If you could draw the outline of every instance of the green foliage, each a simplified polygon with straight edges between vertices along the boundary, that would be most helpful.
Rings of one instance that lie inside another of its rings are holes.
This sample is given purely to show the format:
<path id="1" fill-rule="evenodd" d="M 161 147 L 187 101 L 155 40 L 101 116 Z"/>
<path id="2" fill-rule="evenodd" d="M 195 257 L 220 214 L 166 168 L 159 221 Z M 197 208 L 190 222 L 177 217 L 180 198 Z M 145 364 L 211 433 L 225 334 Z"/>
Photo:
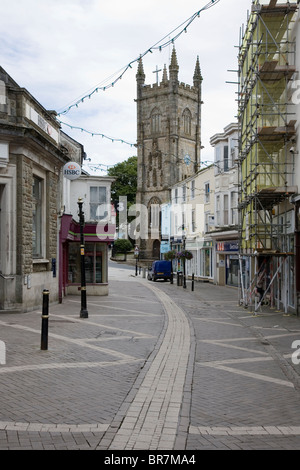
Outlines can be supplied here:
<path id="1" fill-rule="evenodd" d="M 176 256 L 177 252 L 174 250 L 173 250 L 166 252 L 164 255 L 164 259 L 170 261 L 176 258 Z"/>
<path id="2" fill-rule="evenodd" d="M 111 197 L 113 202 L 118 202 L 120 196 L 127 196 L 128 207 L 133 204 L 135 204 L 136 199 L 137 185 L 137 156 L 133 156 L 124 161 L 117 164 L 113 167 L 108 169 L 108 176 L 116 177 L 116 181 L 112 184 L 111 191 Z"/>
<path id="3" fill-rule="evenodd" d="M 117 239 L 114 243 L 114 251 L 117 253 L 126 253 L 132 250 L 132 245 L 130 241 L 126 239 Z"/>

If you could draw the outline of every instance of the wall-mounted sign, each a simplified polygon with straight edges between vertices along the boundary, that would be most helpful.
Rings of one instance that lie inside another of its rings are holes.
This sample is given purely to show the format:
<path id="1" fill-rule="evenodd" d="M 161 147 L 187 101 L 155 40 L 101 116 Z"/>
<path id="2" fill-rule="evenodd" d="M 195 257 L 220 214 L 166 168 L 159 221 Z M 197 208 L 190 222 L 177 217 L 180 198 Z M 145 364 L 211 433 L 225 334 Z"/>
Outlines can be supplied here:
<path id="1" fill-rule="evenodd" d="M 66 164 L 65 164 L 63 168 L 63 176 L 70 180 L 74 180 L 80 177 L 81 175 L 81 167 L 78 163 L 74 162 L 70 162 Z"/>
<path id="2" fill-rule="evenodd" d="M 217 242 L 216 245 L 216 251 L 221 252 L 235 252 L 239 250 L 239 245 L 237 241 L 233 241 L 231 242 Z"/>

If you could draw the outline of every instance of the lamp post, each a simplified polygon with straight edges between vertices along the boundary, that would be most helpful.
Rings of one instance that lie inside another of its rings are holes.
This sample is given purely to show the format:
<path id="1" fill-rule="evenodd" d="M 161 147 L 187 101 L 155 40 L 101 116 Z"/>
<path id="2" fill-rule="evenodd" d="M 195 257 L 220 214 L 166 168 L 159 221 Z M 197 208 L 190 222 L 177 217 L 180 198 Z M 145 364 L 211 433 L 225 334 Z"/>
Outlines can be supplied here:
<path id="1" fill-rule="evenodd" d="M 80 232 L 80 242 L 81 264 L 81 304 L 80 317 L 83 318 L 88 318 L 87 304 L 86 297 L 86 291 L 85 268 L 85 255 L 84 236 L 83 232 L 84 222 L 84 213 L 82 209 L 83 203 L 82 198 L 79 198 L 78 201 L 79 212 Z"/>
<path id="2" fill-rule="evenodd" d="M 186 288 L 186 260 L 184 255 L 183 262 L 183 288 Z M 183 237 L 183 249 L 185 253 L 186 242 L 186 238 L 184 234 Z"/>

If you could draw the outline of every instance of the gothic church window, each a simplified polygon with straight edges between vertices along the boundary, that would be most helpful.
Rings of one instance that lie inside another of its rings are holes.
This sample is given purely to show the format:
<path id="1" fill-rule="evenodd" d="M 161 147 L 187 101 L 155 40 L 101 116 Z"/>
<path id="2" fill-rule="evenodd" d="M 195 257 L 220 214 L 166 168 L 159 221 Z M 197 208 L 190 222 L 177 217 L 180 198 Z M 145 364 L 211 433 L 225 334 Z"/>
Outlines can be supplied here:
<path id="1" fill-rule="evenodd" d="M 154 108 L 151 114 L 151 130 L 153 134 L 156 134 L 160 132 L 161 128 L 161 115 L 158 109 L 159 108 Z"/>
<path id="2" fill-rule="evenodd" d="M 183 113 L 183 121 L 184 133 L 187 135 L 191 135 L 191 122 L 192 118 L 190 110 L 187 108 L 186 108 Z"/>

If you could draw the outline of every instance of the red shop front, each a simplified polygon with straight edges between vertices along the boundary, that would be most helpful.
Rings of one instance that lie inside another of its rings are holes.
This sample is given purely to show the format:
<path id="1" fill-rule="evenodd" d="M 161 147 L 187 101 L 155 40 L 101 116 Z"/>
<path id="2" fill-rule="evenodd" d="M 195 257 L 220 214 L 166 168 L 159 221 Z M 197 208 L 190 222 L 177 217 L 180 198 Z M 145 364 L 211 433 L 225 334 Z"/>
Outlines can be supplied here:
<path id="1" fill-rule="evenodd" d="M 81 263 L 80 240 L 80 223 L 73 220 L 72 215 L 64 214 L 61 218 L 61 223 L 59 241 L 60 251 L 59 274 L 59 295 L 60 303 L 65 295 L 80 295 L 81 279 Z M 85 270 L 87 295 L 108 295 L 108 245 L 114 241 L 114 230 L 109 233 L 105 233 L 105 237 L 99 234 L 99 224 L 95 223 L 86 223 L 83 230 L 84 235 L 85 253 Z"/>

